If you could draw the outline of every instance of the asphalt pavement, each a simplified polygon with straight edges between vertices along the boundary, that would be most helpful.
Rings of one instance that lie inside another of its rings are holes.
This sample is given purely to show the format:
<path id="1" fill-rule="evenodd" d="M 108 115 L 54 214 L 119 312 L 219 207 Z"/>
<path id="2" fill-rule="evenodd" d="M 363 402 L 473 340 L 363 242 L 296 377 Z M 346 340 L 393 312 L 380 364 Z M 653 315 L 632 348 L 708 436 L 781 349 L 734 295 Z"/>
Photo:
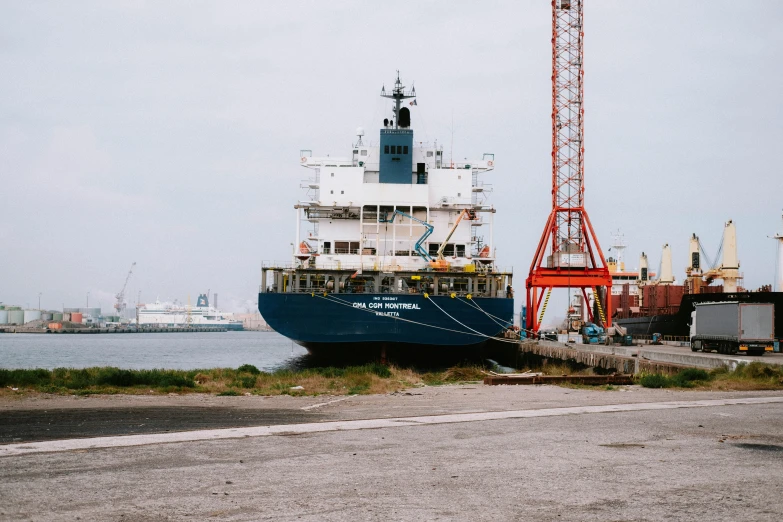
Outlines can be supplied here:
<path id="1" fill-rule="evenodd" d="M 104 409 L 107 421 L 121 425 L 127 411 L 157 408 L 162 425 L 166 408 L 187 412 L 189 416 L 221 420 L 187 430 L 185 425 L 152 432 L 106 431 L 96 421 L 76 439 L 28 437 L 31 441 L 0 446 L 30 453 L 0 457 L 0 520 L 523 520 L 780 520 L 783 509 L 783 433 L 781 392 L 716 393 L 625 388 L 621 391 L 600 391 L 542 386 L 468 386 L 427 387 L 393 395 L 344 397 L 270 398 L 248 397 L 35 398 L 0 402 L 0 420 L 17 422 L 8 414 L 21 411 L 30 418 L 56 410 L 60 420 Z"/>

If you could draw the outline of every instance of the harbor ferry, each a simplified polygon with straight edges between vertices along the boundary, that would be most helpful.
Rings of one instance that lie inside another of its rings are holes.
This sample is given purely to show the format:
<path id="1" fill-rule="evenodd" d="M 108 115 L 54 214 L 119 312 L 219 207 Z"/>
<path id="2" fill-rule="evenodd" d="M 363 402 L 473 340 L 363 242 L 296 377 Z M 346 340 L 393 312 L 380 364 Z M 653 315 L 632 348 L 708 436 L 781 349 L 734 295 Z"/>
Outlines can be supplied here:
<path id="1" fill-rule="evenodd" d="M 496 266 L 492 228 L 495 209 L 489 202 L 491 187 L 482 177 L 494 169 L 494 154 L 485 154 L 477 161 L 446 161 L 442 144 L 417 141 L 412 126 L 412 114 L 417 108 L 415 87 L 407 90 L 398 75 L 393 87 L 379 94 L 391 101 L 388 117 L 383 119 L 378 142 L 365 142 L 361 127 L 348 157 L 329 156 L 315 157 L 309 149 L 300 152 L 300 164 L 310 172 L 303 186 L 308 196 L 294 205 L 296 238 L 290 262 L 263 262 L 257 309 L 273 329 L 315 353 L 399 349 L 474 349 L 503 334 L 513 325 L 512 272 Z"/>
<path id="2" fill-rule="evenodd" d="M 157 300 L 153 303 L 144 304 L 137 306 L 137 325 L 146 326 L 155 326 L 176 327 L 199 326 L 220 327 L 232 331 L 243 331 L 243 322 L 233 318 L 233 314 L 223 312 L 210 305 L 207 293 L 199 295 L 195 306 L 164 302 Z"/>

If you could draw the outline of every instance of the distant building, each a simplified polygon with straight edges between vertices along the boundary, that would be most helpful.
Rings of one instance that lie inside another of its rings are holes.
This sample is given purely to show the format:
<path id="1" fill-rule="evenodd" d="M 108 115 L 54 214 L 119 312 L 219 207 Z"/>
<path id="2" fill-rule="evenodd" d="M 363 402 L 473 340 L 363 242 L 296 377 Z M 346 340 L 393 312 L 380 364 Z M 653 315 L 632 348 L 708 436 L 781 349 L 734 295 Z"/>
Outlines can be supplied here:
<path id="1" fill-rule="evenodd" d="M 254 313 L 234 314 L 233 313 L 234 319 L 242 321 L 245 330 L 266 331 L 271 331 L 271 329 L 263 319 L 259 311 Z"/>

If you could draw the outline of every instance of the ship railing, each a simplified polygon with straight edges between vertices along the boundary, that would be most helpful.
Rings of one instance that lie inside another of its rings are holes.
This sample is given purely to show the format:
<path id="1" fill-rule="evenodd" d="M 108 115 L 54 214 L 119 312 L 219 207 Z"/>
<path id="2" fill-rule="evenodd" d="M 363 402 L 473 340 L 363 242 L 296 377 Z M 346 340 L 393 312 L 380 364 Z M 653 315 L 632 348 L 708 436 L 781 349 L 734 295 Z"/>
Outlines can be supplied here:
<path id="1" fill-rule="evenodd" d="M 682 343 L 690 343 L 690 336 L 682 336 L 664 335 L 661 339 L 662 341 Z M 652 341 L 653 335 L 651 334 L 632 334 L 633 340 L 648 341 Z"/>
<path id="2" fill-rule="evenodd" d="M 506 290 L 497 290 L 492 294 L 486 291 L 474 291 L 468 292 L 465 288 L 453 289 L 441 289 L 438 294 L 434 294 L 431 286 L 419 288 L 410 287 L 398 288 L 391 285 L 381 285 L 380 290 L 376 291 L 375 286 L 371 284 L 347 287 L 343 287 L 336 293 L 333 287 L 326 288 L 322 286 L 303 286 L 296 288 L 287 289 L 282 293 L 303 294 L 321 294 L 325 293 L 336 296 L 343 295 L 383 294 L 400 295 L 421 295 L 425 293 L 433 295 L 445 295 L 459 297 L 466 297 L 469 295 L 477 297 L 495 297 L 499 298 L 506 297 Z M 259 292 L 264 293 L 276 293 L 275 287 L 271 286 L 265 290 L 259 286 Z"/>
<path id="3" fill-rule="evenodd" d="M 376 264 L 374 260 L 361 263 L 347 263 L 343 262 L 323 263 L 319 263 L 318 266 L 309 266 L 307 261 L 294 263 L 290 261 L 271 261 L 263 260 L 261 269 L 294 270 L 292 269 L 305 270 L 362 270 L 388 272 L 411 272 L 426 271 L 427 267 L 423 266 L 404 266 L 387 262 Z M 493 265 L 486 268 L 492 269 L 488 272 L 482 268 L 479 268 L 473 272 L 467 271 L 464 267 L 458 266 L 454 266 L 452 272 L 484 274 L 484 273 L 507 274 L 513 274 L 513 266 L 503 266 Z M 466 266 L 473 267 L 473 264 Z"/>

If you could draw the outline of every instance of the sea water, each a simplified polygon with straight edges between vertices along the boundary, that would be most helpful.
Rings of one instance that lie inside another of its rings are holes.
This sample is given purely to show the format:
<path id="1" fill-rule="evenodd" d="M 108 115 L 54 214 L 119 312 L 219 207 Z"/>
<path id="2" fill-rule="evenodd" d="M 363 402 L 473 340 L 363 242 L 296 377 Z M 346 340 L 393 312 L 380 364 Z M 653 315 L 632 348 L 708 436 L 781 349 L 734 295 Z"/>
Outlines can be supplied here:
<path id="1" fill-rule="evenodd" d="M 241 331 L 236 332 L 91 334 L 0 334 L 0 368 L 12 369 L 23 368 L 42 368 L 51 369 L 59 367 L 80 368 L 103 366 L 111 366 L 126 369 L 185 369 L 236 368 L 243 364 L 251 364 L 263 371 L 271 371 L 284 366 L 296 365 L 306 354 L 306 350 L 276 332 Z"/>

